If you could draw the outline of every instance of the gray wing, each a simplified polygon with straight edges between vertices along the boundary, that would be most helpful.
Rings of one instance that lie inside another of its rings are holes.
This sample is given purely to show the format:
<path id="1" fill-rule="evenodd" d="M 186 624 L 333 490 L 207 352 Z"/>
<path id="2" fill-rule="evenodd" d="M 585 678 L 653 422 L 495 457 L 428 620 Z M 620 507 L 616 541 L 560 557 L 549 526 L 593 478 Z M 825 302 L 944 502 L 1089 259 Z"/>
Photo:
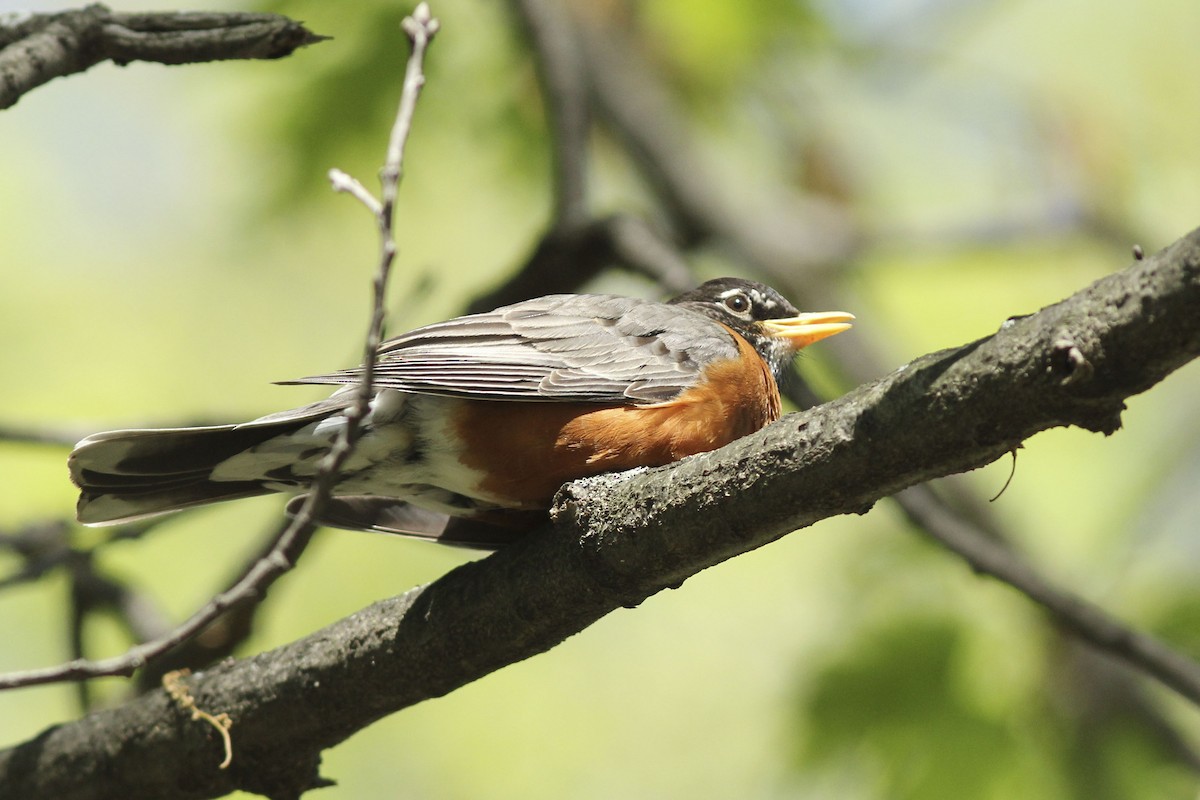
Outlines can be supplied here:
<path id="1" fill-rule="evenodd" d="M 374 385 L 408 392 L 485 399 L 529 401 L 576 401 L 606 403 L 649 403 L 670 400 L 696 383 L 701 365 L 713 359 L 736 357 L 739 349 L 730 331 L 700 314 L 674 306 L 609 295 L 552 295 L 420 328 L 381 344 Z M 299 384 L 351 384 L 361 379 L 361 367 L 290 381 Z"/>

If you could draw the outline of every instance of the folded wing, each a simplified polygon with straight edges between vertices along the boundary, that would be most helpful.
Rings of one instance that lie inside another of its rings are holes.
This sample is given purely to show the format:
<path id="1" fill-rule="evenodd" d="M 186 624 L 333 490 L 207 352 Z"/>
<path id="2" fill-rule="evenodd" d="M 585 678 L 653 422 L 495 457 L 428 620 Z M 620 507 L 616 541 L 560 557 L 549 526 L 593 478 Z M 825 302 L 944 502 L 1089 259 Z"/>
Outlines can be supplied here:
<path id="1" fill-rule="evenodd" d="M 652 403 L 670 400 L 697 383 L 701 365 L 714 358 L 733 358 L 739 353 L 731 332 L 700 314 L 673 306 L 608 295 L 552 295 L 420 328 L 385 342 L 380 348 L 375 377 L 375 387 L 418 393 L 495 400 L 618 403 Z M 296 384 L 351 384 L 361 379 L 361 367 L 289 381 Z"/>

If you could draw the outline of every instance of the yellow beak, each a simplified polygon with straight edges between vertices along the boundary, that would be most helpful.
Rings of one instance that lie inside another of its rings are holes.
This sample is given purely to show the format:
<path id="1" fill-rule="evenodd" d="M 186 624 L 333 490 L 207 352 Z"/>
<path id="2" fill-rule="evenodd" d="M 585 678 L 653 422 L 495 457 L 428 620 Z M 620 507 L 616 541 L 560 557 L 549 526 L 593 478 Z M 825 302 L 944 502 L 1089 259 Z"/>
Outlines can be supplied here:
<path id="1" fill-rule="evenodd" d="M 844 312 L 819 312 L 801 314 L 795 317 L 762 321 L 762 325 L 770 337 L 787 341 L 794 349 L 798 350 L 820 340 L 852 328 L 851 321 L 855 319 L 854 315 Z"/>

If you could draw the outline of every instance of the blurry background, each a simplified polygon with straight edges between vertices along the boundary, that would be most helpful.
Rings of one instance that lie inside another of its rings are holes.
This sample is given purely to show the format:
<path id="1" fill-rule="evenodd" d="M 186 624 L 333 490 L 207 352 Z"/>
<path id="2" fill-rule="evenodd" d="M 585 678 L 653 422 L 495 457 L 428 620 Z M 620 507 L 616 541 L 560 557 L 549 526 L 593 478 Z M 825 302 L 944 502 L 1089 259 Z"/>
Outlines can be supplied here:
<path id="1" fill-rule="evenodd" d="M 1129 263 L 1134 242 L 1153 253 L 1200 223 L 1200 5 L 1184 0 L 1139 3 L 1011 0 L 688 0 L 575 2 L 570 11 L 595 34 L 626 49 L 635 89 L 661 93 L 683 126 L 641 112 L 646 130 L 672 138 L 731 213 L 732 237 L 698 233 L 672 215 L 609 126 L 592 137 L 591 212 L 643 215 L 685 244 L 697 279 L 726 273 L 769 278 L 813 310 L 842 305 L 860 318 L 853 332 L 814 349 L 801 370 L 826 393 L 996 330 L 1006 317 L 1034 311 Z M 831 520 L 706 572 L 634 609 L 617 612 L 550 652 L 380 722 L 327 754 L 323 773 L 339 782 L 328 798 L 440 797 L 1163 798 L 1196 796 L 1200 714 L 1170 693 L 1085 654 L 1048 626 L 1038 608 L 917 535 L 889 502 L 865 516 Z M 0 116 L 0 342 L 0 426 L 87 432 L 123 426 L 246 419 L 318 398 L 321 390 L 269 383 L 356 363 L 367 321 L 376 232 L 362 207 L 329 191 L 324 171 L 338 165 L 374 187 L 406 55 L 394 2 L 267 2 L 333 39 L 279 62 L 97 68 L 37 89 Z M 551 222 L 550 142 L 531 50 L 508 3 L 442 0 L 432 7 L 444 26 L 432 50 L 401 191 L 391 331 L 444 318 L 514 273 Z M 1026 443 L 1009 489 L 986 511 L 1048 575 L 1192 654 L 1200 654 L 1200 421 L 1195 364 L 1130 403 L 1124 430 L 1112 437 L 1053 430 Z M 292 641 L 381 598 L 434 579 L 472 554 L 382 536 L 327 531 L 272 593 L 242 654 Z M 96 566 L 144 592 L 176 619 L 193 611 L 253 552 L 279 507 L 270 497 L 179 515 L 143 539 L 103 547 Z M 56 664 L 67 657 L 68 580 L 63 570 L 0 592 L 0 671 Z M 61 447 L 0 442 L 0 532 L 71 516 L 74 500 Z M 0 695 L 0 744 L 15 743 L 81 713 L 71 686 Z M 785 256 L 749 257 L 736 242 L 742 223 L 782 231 Z M 661 290 L 629 270 L 605 270 L 586 288 L 656 296 Z M 128 642 L 121 628 L 100 618 L 86 628 L 90 655 L 118 653 Z M 1006 460 L 966 477 L 980 499 L 997 493 L 1011 470 Z M 119 701 L 124 681 L 96 683 L 98 702 Z M 118 11 L 197 6 L 158 0 L 148 7 L 113 1 Z M 24 563 L 0 550 L 0 581 Z M 247 9 L 247 4 L 209 0 L 206 9 Z M 81 548 L 105 534 L 75 530 Z"/>

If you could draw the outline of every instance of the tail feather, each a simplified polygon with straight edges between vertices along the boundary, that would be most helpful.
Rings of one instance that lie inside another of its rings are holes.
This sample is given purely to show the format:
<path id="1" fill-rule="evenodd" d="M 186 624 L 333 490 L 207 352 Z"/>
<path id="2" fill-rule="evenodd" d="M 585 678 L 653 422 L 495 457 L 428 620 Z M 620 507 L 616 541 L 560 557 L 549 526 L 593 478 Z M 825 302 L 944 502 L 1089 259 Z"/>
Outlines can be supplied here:
<path id="1" fill-rule="evenodd" d="M 312 420 L 311 416 L 262 423 L 171 429 L 152 429 L 111 431 L 90 436 L 79 442 L 68 461 L 72 481 L 81 489 L 76 515 L 80 522 L 91 525 L 117 524 L 189 507 L 272 492 L 267 480 L 212 480 L 211 473 L 218 465 L 236 455 L 271 439 L 297 430 Z"/>
<path id="2" fill-rule="evenodd" d="M 164 490 L 156 489 L 143 492 L 91 492 L 82 486 L 76 512 L 77 519 L 85 525 L 102 526 L 127 523 L 165 514 L 200 505 L 267 494 L 275 491 L 258 482 L 243 482 L 235 483 L 200 480 L 193 484 Z"/>
<path id="3" fill-rule="evenodd" d="M 493 511 L 473 518 L 452 516 L 423 508 L 395 498 L 374 496 L 337 496 L 329 499 L 317 520 L 322 525 L 353 530 L 367 530 L 393 534 L 479 550 L 495 550 L 518 539 L 549 519 L 544 511 Z M 308 495 L 299 495 L 289 501 L 285 509 L 288 516 L 296 516 Z"/>

